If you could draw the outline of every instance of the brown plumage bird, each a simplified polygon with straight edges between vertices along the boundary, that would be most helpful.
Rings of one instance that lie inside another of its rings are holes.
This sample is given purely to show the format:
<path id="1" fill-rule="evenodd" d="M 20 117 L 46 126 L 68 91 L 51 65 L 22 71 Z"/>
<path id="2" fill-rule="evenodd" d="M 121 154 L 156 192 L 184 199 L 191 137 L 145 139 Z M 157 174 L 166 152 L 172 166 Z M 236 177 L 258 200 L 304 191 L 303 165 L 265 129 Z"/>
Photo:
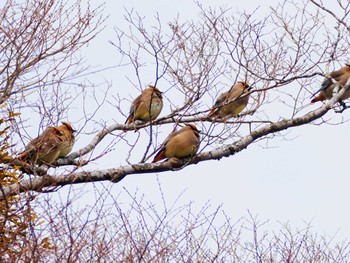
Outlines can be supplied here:
<path id="1" fill-rule="evenodd" d="M 346 63 L 346 66 L 345 66 L 340 69 L 336 71 L 331 72 L 329 78 L 325 78 L 321 85 L 321 88 L 314 93 L 311 97 L 313 97 L 318 93 L 319 93 L 316 97 L 311 100 L 311 103 L 314 103 L 318 101 L 322 101 L 327 99 L 331 99 L 333 96 L 333 91 L 335 87 L 335 85 L 332 80 L 331 78 L 332 78 L 338 82 L 342 86 L 344 86 L 348 80 L 350 76 L 350 65 Z M 350 97 L 350 89 L 348 89 L 341 98 L 341 100 L 344 100 Z"/>
<path id="2" fill-rule="evenodd" d="M 157 88 L 149 85 L 149 88 L 145 89 L 132 103 L 130 108 L 129 115 L 125 123 L 129 124 L 137 120 L 146 121 L 155 120 L 160 113 L 163 107 L 163 103 L 162 92 Z"/>
<path id="3" fill-rule="evenodd" d="M 191 124 L 187 124 L 186 126 L 177 131 L 170 133 L 163 144 L 162 148 L 160 150 L 156 155 L 152 162 L 153 163 L 165 159 L 169 159 L 174 157 L 179 158 L 185 158 L 190 156 L 196 154 L 199 148 L 200 140 L 200 135 L 195 125 Z"/>
<path id="4" fill-rule="evenodd" d="M 44 132 L 36 138 L 29 142 L 24 151 L 20 154 L 19 159 L 25 161 L 29 161 L 39 165 L 43 164 L 49 164 L 53 163 L 56 159 L 60 157 L 64 157 L 69 154 L 73 147 L 75 140 L 74 132 L 75 131 L 70 123 L 63 121 L 61 126 L 54 127 L 50 127 L 46 128 Z"/>
<path id="5" fill-rule="evenodd" d="M 221 94 L 217 99 L 214 105 L 210 111 L 208 116 L 216 118 L 237 117 L 240 112 L 245 108 L 248 103 L 250 95 L 249 92 L 252 89 L 247 82 L 238 82 L 233 86 L 232 86 L 230 90 Z"/>

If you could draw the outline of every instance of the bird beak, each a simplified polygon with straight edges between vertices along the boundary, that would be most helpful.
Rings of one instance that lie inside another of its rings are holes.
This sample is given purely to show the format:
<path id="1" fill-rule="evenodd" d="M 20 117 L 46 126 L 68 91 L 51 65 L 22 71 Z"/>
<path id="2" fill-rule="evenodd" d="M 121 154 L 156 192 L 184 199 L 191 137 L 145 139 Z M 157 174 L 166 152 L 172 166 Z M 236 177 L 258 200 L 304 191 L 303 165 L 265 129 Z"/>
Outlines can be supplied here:
<path id="1" fill-rule="evenodd" d="M 248 88 L 248 91 L 250 91 L 255 88 L 251 86 Z"/>

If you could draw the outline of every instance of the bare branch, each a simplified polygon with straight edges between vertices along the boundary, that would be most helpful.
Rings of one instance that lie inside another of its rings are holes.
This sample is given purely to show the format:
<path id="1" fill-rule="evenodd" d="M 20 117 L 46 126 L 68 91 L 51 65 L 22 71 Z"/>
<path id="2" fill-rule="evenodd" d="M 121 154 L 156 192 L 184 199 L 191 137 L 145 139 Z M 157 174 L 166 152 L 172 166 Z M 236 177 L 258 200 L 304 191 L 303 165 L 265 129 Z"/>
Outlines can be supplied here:
<path id="1" fill-rule="evenodd" d="M 40 177 L 28 179 L 22 181 L 5 188 L 0 195 L 0 199 L 26 191 L 41 191 L 47 187 L 52 187 L 63 186 L 69 184 L 74 184 L 108 180 L 114 182 L 118 182 L 126 176 L 130 174 L 150 173 L 179 170 L 188 165 L 199 163 L 203 161 L 214 160 L 218 160 L 222 158 L 231 156 L 241 151 L 256 140 L 264 136 L 271 134 L 290 128 L 310 123 L 326 114 L 345 92 L 350 85 L 350 78 L 347 85 L 325 105 L 318 109 L 310 112 L 301 117 L 288 120 L 287 119 L 263 126 L 262 128 L 258 129 L 247 136 L 232 144 L 233 145 L 224 146 L 215 150 L 207 152 L 203 152 L 189 160 L 171 160 L 158 164 L 135 164 L 113 169 L 101 170 L 86 172 L 67 174 L 59 176 L 53 176 L 47 175 Z"/>

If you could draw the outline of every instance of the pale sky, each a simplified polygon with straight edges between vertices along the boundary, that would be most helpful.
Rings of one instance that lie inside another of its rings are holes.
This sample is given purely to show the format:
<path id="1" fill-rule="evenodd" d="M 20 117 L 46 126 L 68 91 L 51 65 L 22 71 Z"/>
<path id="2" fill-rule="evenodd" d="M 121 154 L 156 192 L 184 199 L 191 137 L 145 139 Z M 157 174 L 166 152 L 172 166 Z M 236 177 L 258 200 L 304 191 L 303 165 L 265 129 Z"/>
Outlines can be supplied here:
<path id="1" fill-rule="evenodd" d="M 265 149 L 266 139 L 251 145 L 245 150 L 233 156 L 216 161 L 204 162 L 187 167 L 181 171 L 156 174 L 130 175 L 115 186 L 108 182 L 104 183 L 117 195 L 125 189 L 132 193 L 136 190 L 151 202 L 160 202 L 157 179 L 159 179 L 165 198 L 169 204 L 186 189 L 180 203 L 194 202 L 199 208 L 210 199 L 214 207 L 223 203 L 223 208 L 233 221 L 247 215 L 248 210 L 263 220 L 269 220 L 266 226 L 269 230 L 279 231 L 280 223 L 289 222 L 292 228 L 305 228 L 305 222 L 311 222 L 311 231 L 320 235 L 332 236 L 336 233 L 336 240 L 341 240 L 350 235 L 350 213 L 348 208 L 350 176 L 346 164 L 348 160 L 346 148 L 349 143 L 346 136 L 350 131 L 348 122 L 341 125 L 307 125 L 290 130 L 289 138 L 294 140 L 284 140 L 278 137 L 269 140 L 270 149 Z M 193 2 L 187 0 L 173 1 L 122 1 L 108 0 L 105 12 L 110 12 L 107 28 L 90 44 L 86 51 L 88 64 L 106 67 L 118 64 L 120 60 L 119 53 L 107 42 L 114 40 L 115 34 L 113 30 L 114 25 L 120 28 L 127 27 L 123 18 L 125 12 L 123 6 L 128 9 L 133 8 L 142 15 L 150 19 L 158 12 L 163 21 L 170 21 L 179 14 L 181 18 L 195 21 L 199 10 Z M 135 98 L 139 92 L 127 81 L 126 76 L 133 78 L 135 74 L 122 68 L 115 68 L 88 77 L 91 82 L 101 83 L 105 80 L 112 83 L 112 92 L 128 98 Z M 232 14 L 238 9 L 249 12 L 261 5 L 257 13 L 267 14 L 270 5 L 275 5 L 276 1 L 223 1 L 200 1 L 206 6 L 221 6 L 232 7 Z M 125 164 L 125 158 L 128 148 L 116 146 L 116 151 L 97 161 L 96 167 L 117 167 Z M 120 124 L 126 120 L 116 111 L 105 110 L 95 117 L 97 121 L 104 119 L 107 124 L 112 124 L 117 120 Z M 169 126 L 158 136 L 161 142 L 173 126 Z M 75 151 L 88 142 L 81 137 L 74 148 Z M 155 80 L 152 74 L 148 81 L 146 76 L 142 77 L 145 86 Z M 344 119 L 349 119 L 350 111 L 343 112 Z M 340 118 L 331 111 L 328 118 Z M 317 82 L 310 90 L 316 90 L 318 86 Z M 310 106 L 310 110 L 322 105 Z M 126 113 L 129 106 L 125 101 Z M 168 111 L 169 106 L 165 104 L 164 108 Z M 168 87 L 159 87 L 165 91 Z M 85 186 L 86 190 L 92 186 Z M 60 194 L 64 194 L 64 187 Z"/>

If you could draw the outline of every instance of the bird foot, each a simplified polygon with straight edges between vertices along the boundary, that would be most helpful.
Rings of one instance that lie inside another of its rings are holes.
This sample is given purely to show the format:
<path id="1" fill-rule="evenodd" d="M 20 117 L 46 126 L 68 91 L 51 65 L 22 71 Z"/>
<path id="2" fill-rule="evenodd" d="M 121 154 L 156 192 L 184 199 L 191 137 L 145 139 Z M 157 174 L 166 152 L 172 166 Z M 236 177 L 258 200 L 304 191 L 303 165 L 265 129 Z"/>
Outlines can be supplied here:
<path id="1" fill-rule="evenodd" d="M 346 109 L 350 107 L 350 106 L 347 106 L 346 103 L 344 103 L 341 99 L 339 102 L 340 106 L 341 106 L 339 110 L 335 110 L 336 113 L 341 113 L 345 111 Z"/>
<path id="2" fill-rule="evenodd" d="M 169 161 L 173 171 L 181 170 L 184 166 L 183 161 L 181 159 L 174 157 L 169 160 Z"/>

